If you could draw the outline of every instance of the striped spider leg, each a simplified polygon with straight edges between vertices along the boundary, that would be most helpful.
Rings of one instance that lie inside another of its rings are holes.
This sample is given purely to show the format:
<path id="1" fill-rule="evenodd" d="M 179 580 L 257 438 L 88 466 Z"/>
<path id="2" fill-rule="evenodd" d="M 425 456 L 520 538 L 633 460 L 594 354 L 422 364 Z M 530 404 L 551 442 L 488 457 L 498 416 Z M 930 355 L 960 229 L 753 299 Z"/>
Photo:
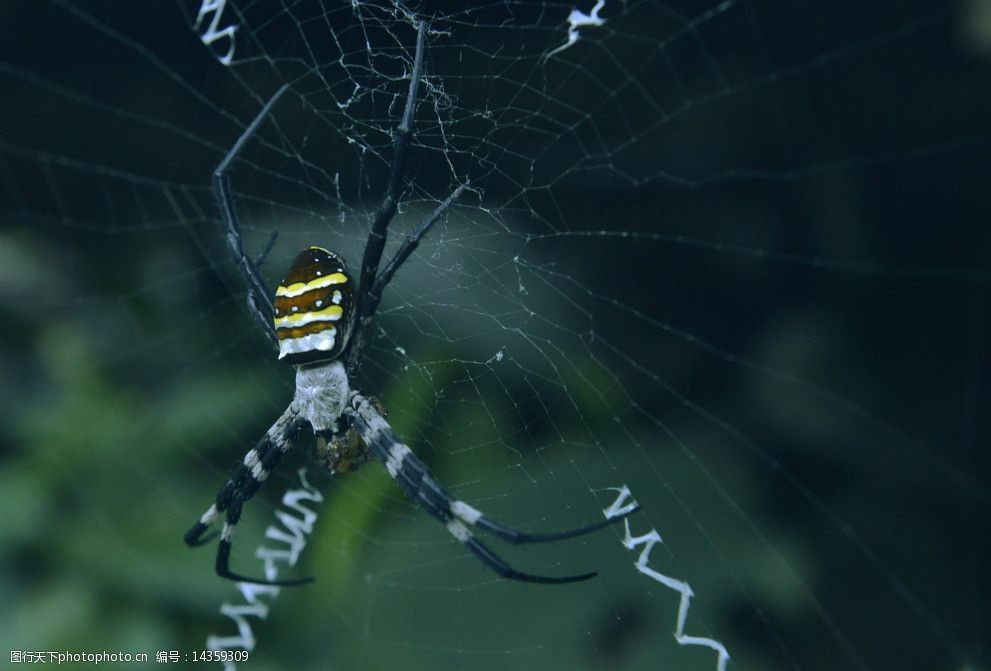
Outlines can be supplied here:
<path id="1" fill-rule="evenodd" d="M 237 156 L 287 89 L 284 85 L 263 107 L 213 173 L 213 190 L 226 229 L 228 249 L 248 288 L 248 309 L 257 327 L 278 351 L 278 358 L 296 367 L 296 390 L 291 404 L 254 448 L 248 451 L 208 509 L 183 537 L 189 546 L 201 546 L 213 538 L 206 531 L 224 515 L 215 566 L 218 575 L 233 580 L 260 584 L 295 585 L 310 582 L 311 578 L 278 581 L 241 576 L 230 569 L 231 543 L 243 509 L 309 424 L 321 447 L 321 461 L 332 470 L 344 471 L 365 462 L 373 455 L 381 461 L 402 490 L 501 576 L 516 580 L 554 584 L 593 578 L 594 573 L 563 577 L 536 576 L 514 570 L 472 535 L 468 524 L 513 543 L 532 543 L 563 539 L 589 533 L 621 519 L 617 516 L 605 522 L 565 532 L 528 534 L 492 521 L 476 509 L 450 495 L 398 437 L 370 401 L 350 388 L 350 378 L 360 365 L 364 331 L 372 321 L 385 288 L 422 239 L 468 185 L 467 180 L 451 193 L 401 244 L 383 270 L 379 270 L 389 224 L 394 217 L 403 184 L 406 158 L 412 137 L 412 121 L 419 81 L 422 74 L 426 24 L 419 22 L 416 49 L 404 114 L 395 134 L 393 155 L 386 194 L 374 217 L 364 251 L 357 290 L 341 256 L 315 245 L 297 255 L 273 297 L 269 295 L 258 267 L 274 242 L 274 237 L 255 261 L 245 254 L 228 173 Z"/>
<path id="2" fill-rule="evenodd" d="M 453 496 L 439 484 L 428 468 L 396 434 L 378 411 L 374 404 L 357 392 L 351 392 L 349 403 L 345 411 L 365 443 L 406 495 L 417 503 L 429 514 L 444 525 L 451 534 L 501 577 L 518 581 L 548 584 L 558 584 L 588 580 L 596 576 L 595 572 L 577 575 L 556 577 L 528 574 L 514 569 L 474 536 L 468 525 L 481 529 L 513 544 L 538 543 L 566 539 L 591 533 L 613 524 L 637 511 L 638 505 L 622 514 L 592 525 L 566 531 L 535 534 L 523 532 L 490 519 L 477 509 Z"/>
<path id="3" fill-rule="evenodd" d="M 215 567 L 218 576 L 237 581 L 256 582 L 260 581 L 234 573 L 229 568 L 230 553 L 234 530 L 240 518 L 242 506 L 253 496 L 297 438 L 305 423 L 297 414 L 297 409 L 291 405 L 268 431 L 255 448 L 248 451 L 242 462 L 234 471 L 227 482 L 218 493 L 214 504 L 202 515 L 200 519 L 183 537 L 189 546 L 200 546 L 211 540 L 216 534 L 204 535 L 210 525 L 225 513 L 226 517 L 220 536 Z M 292 585 L 312 582 L 311 577 L 296 580 L 262 581 L 267 584 Z"/>

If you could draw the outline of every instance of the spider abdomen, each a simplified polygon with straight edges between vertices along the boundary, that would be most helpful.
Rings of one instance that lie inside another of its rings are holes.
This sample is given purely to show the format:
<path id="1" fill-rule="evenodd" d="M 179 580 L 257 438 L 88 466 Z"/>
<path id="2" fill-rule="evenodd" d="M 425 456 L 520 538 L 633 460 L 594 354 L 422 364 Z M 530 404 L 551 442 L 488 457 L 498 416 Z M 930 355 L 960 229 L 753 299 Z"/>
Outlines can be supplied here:
<path id="1" fill-rule="evenodd" d="M 313 245 L 297 256 L 276 291 L 274 324 L 280 347 L 279 358 L 293 364 L 300 364 L 333 359 L 340 355 L 346 345 L 353 321 L 353 282 L 341 257 L 325 249 Z"/>

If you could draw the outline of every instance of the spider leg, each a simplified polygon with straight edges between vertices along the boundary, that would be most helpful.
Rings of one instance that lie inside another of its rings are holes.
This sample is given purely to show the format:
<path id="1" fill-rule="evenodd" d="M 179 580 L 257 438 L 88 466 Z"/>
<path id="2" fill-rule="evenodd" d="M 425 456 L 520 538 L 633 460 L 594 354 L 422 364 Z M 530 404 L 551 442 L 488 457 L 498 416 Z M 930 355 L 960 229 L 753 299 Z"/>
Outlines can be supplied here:
<path id="1" fill-rule="evenodd" d="M 395 132 L 390 173 L 385 195 L 375 214 L 362 258 L 355 312 L 355 324 L 347 356 L 347 369 L 350 374 L 356 370 L 363 346 L 364 330 L 371 321 L 380 302 L 382 293 L 393 275 L 414 250 L 433 225 L 460 195 L 468 184 L 467 180 L 448 196 L 414 233 L 406 238 L 383 272 L 379 275 L 379 269 L 387 237 L 388 227 L 396 213 L 405 171 L 406 161 L 413 135 L 413 119 L 419 85 L 422 76 L 427 23 L 422 20 L 418 24 L 416 47 L 403 116 Z"/>
<path id="2" fill-rule="evenodd" d="M 393 155 L 385 195 L 375 214 L 362 259 L 356 302 L 355 325 L 347 357 L 347 369 L 350 374 L 356 370 L 363 345 L 364 330 L 371 321 L 379 303 L 382 291 L 392 275 L 415 248 L 433 224 L 458 196 L 464 187 L 460 187 L 448 198 L 416 233 L 407 239 L 384 273 L 385 279 L 379 276 L 379 268 L 386 241 L 388 226 L 396 213 L 405 171 L 406 161 L 413 135 L 413 119 L 419 84 L 422 76 L 427 23 L 422 20 L 418 23 L 416 49 L 403 116 L 394 134 Z"/>
<path id="3" fill-rule="evenodd" d="M 421 20 L 418 25 L 416 48 L 413 67 L 403 116 L 395 132 L 393 153 L 388 184 L 384 198 L 376 212 L 365 249 L 361 265 L 357 305 L 358 306 L 359 328 L 365 311 L 363 307 L 364 299 L 375 280 L 385 244 L 388 225 L 396 212 L 405 169 L 406 158 L 413 133 L 412 122 L 419 83 L 422 74 L 424 50 L 426 37 L 426 22 Z"/>
<path id="4" fill-rule="evenodd" d="M 528 533 L 500 523 L 489 518 L 480 511 L 466 503 L 455 499 L 432 478 L 424 478 L 423 483 L 424 490 L 431 490 L 431 495 L 444 500 L 455 515 L 465 521 L 513 544 L 539 543 L 560 540 L 585 535 L 603 529 L 640 510 L 639 504 L 622 514 L 588 526 L 559 532 Z"/>
<path id="5" fill-rule="evenodd" d="M 501 577 L 524 582 L 530 582 L 546 584 L 560 584 L 583 581 L 596 577 L 596 572 L 578 575 L 557 577 L 537 575 L 520 572 L 508 564 L 487 546 L 476 538 L 462 520 L 455 517 L 447 506 L 439 505 L 438 501 L 421 491 L 416 497 L 417 502 L 434 518 L 442 522 L 451 534 L 470 549 L 469 550 L 485 563 Z"/>
<path id="6" fill-rule="evenodd" d="M 273 230 L 268 241 L 263 249 L 259 254 L 254 261 L 256 269 L 260 269 L 266 258 L 273 248 L 278 238 L 278 230 Z"/>
<path id="7" fill-rule="evenodd" d="M 275 104 L 288 88 L 285 84 L 275 93 L 241 135 L 213 173 L 212 182 L 214 195 L 227 231 L 227 242 L 236 264 L 248 287 L 248 308 L 257 325 L 266 336 L 272 345 L 277 347 L 278 342 L 272 322 L 273 300 L 268 292 L 258 267 L 274 242 L 273 238 L 257 262 L 248 257 L 244 251 L 241 230 L 237 217 L 228 173 L 233 162 L 267 116 Z"/>
<path id="8" fill-rule="evenodd" d="M 352 399 L 351 408 L 346 411 L 365 442 L 405 493 L 419 504 L 429 513 L 444 524 L 450 533 L 467 546 L 476 555 L 502 576 L 513 579 L 533 582 L 556 583 L 579 581 L 594 577 L 595 573 L 559 578 L 520 573 L 508 565 L 486 546 L 475 538 L 466 524 L 474 525 L 513 543 L 545 542 L 582 535 L 606 527 L 627 515 L 619 516 L 603 522 L 573 530 L 540 534 L 529 534 L 490 520 L 475 508 L 455 498 L 441 486 L 429 470 L 396 435 L 388 424 L 368 401 L 356 393 Z"/>
<path id="9" fill-rule="evenodd" d="M 413 234 L 406 237 L 400 247 L 389 261 L 385 268 L 374 281 L 365 298 L 365 311 L 367 319 L 371 319 L 377 308 L 383 293 L 395 273 L 418 246 L 421 240 L 449 207 L 453 204 L 469 184 L 471 180 L 466 180 L 466 182 L 460 185 L 448 196 L 420 226 Z"/>
<path id="10" fill-rule="evenodd" d="M 231 545 L 235 528 L 240 519 L 243 506 L 257 491 L 295 441 L 305 421 L 297 415 L 294 407 L 290 406 L 269 430 L 256 446 L 247 452 L 241 463 L 231 474 L 228 480 L 218 493 L 214 503 L 189 530 L 183 538 L 189 546 L 201 546 L 217 535 L 203 536 L 209 526 L 217 520 L 222 512 L 227 514 L 220 536 L 216 561 L 216 571 L 218 575 L 235 581 L 274 585 L 295 585 L 312 582 L 312 578 L 276 581 L 242 576 L 231 571 L 229 565 Z"/>

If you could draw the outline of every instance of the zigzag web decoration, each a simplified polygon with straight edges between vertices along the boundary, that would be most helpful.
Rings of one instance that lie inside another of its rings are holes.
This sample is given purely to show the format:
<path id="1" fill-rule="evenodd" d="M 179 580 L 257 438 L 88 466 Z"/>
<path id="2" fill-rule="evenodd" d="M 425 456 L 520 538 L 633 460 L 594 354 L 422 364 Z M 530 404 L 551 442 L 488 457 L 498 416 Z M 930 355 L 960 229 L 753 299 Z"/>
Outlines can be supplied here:
<path id="1" fill-rule="evenodd" d="M 628 518 L 624 520 L 625 536 L 622 542 L 625 547 L 631 550 L 641 545 L 645 545 L 635 563 L 637 570 L 665 586 L 681 594 L 676 626 L 674 634 L 676 641 L 683 646 L 702 646 L 710 648 L 718 653 L 717 671 L 724 671 L 730 656 L 724 645 L 720 642 L 713 639 L 685 634 L 685 627 L 691 599 L 694 594 L 688 583 L 662 574 L 648 566 L 651 551 L 655 545 L 663 542 L 659 533 L 653 528 L 646 534 L 636 537 L 632 535 Z M 605 517 L 611 519 L 629 513 L 638 506 L 628 487 L 624 485 L 620 488 L 609 488 L 619 493 L 618 497 L 611 505 L 603 510 Z"/>

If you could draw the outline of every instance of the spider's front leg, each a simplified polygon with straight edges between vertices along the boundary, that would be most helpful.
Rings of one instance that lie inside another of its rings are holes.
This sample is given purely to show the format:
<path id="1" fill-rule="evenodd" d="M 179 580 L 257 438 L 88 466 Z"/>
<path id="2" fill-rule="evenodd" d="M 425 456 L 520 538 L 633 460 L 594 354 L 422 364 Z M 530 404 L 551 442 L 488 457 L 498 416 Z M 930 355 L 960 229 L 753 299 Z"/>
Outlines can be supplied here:
<path id="1" fill-rule="evenodd" d="M 268 101 L 244 131 L 214 171 L 212 179 L 213 193 L 226 229 L 228 247 L 237 268 L 247 284 L 248 290 L 247 305 L 257 327 L 262 332 L 272 345 L 277 345 L 277 340 L 272 324 L 273 300 L 269 293 L 258 268 L 276 240 L 274 234 L 258 259 L 253 260 L 245 253 L 240 225 L 237 217 L 233 194 L 231 190 L 229 173 L 234 162 L 278 101 L 288 89 L 288 85 L 283 85 Z"/>
<path id="2" fill-rule="evenodd" d="M 220 536 L 215 567 L 218 575 L 235 581 L 274 585 L 296 585 L 312 582 L 313 578 L 277 581 L 243 576 L 231 571 L 229 566 L 231 546 L 235 528 L 240 519 L 242 507 L 257 491 L 287 451 L 291 448 L 306 424 L 294 402 L 273 425 L 255 447 L 247 452 L 241 463 L 231 474 L 227 482 L 219 491 L 214 503 L 183 537 L 189 546 L 202 546 L 216 535 L 205 536 L 206 531 L 222 514 L 226 515 Z"/>

